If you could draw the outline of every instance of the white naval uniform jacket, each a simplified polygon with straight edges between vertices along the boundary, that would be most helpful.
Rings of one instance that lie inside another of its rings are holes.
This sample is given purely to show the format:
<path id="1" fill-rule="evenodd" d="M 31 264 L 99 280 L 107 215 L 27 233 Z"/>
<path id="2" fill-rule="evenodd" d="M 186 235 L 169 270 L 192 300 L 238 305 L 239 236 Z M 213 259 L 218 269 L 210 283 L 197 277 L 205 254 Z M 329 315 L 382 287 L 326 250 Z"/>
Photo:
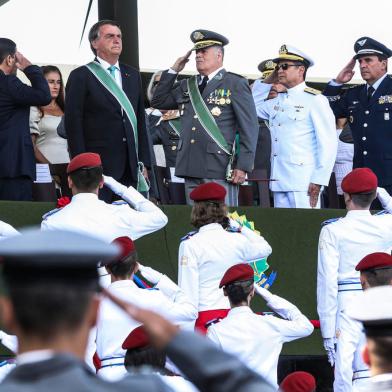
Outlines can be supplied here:
<path id="1" fill-rule="evenodd" d="M 260 81 L 255 81 L 252 92 L 256 107 L 258 116 L 269 121 L 269 127 L 271 134 L 271 179 L 277 180 L 270 182 L 270 190 L 278 192 L 307 191 L 310 183 L 328 186 L 337 151 L 337 140 L 335 118 L 327 100 L 323 95 L 315 93 L 313 89 L 307 89 L 305 82 L 287 90 L 287 93 L 279 93 L 275 99 L 266 100 L 271 86 Z"/>
<path id="2" fill-rule="evenodd" d="M 357 284 L 360 290 L 359 282 L 360 272 L 355 270 L 356 266 L 363 257 L 374 252 L 385 252 L 390 253 L 392 248 L 392 215 L 387 213 L 372 216 L 369 210 L 354 210 L 348 211 L 345 217 L 328 224 L 322 228 L 319 239 L 318 252 L 317 295 L 317 308 L 320 319 L 322 338 L 335 338 L 339 304 L 344 311 L 344 305 L 338 303 L 338 292 L 345 293 L 345 298 L 349 297 L 352 284 Z"/>
<path id="3" fill-rule="evenodd" d="M 2 221 L 0 221 L 0 240 L 19 234 L 19 232 L 10 225 L 9 224 Z"/>
<path id="4" fill-rule="evenodd" d="M 134 200 L 134 210 L 129 204 L 124 201 L 117 202 L 109 204 L 99 200 L 97 195 L 92 193 L 81 193 L 77 194 L 72 197 L 71 203 L 60 209 L 55 210 L 45 215 L 41 225 L 41 230 L 63 230 L 74 231 L 91 236 L 97 237 L 106 242 L 111 242 L 116 238 L 122 236 L 127 236 L 134 240 L 160 229 L 166 225 L 167 221 L 166 215 L 157 207 L 153 203 L 146 199 L 133 188 L 131 187 L 127 189 L 128 196 L 130 201 Z"/>
<path id="5" fill-rule="evenodd" d="M 196 319 L 197 315 L 196 309 L 179 287 L 173 282 L 167 276 L 163 275 L 157 284 L 154 289 L 144 289 L 137 287 L 133 281 L 129 280 L 123 280 L 114 282 L 107 288 L 111 293 L 123 300 L 131 303 L 143 309 L 148 309 L 158 313 L 175 324 L 180 326 Z M 108 379 L 117 379 L 126 374 L 126 370 L 124 366 L 123 367 L 126 350 L 122 349 L 122 345 L 128 334 L 141 324 L 128 316 L 117 306 L 110 300 L 106 298 L 101 302 L 98 317 L 96 339 L 97 353 L 102 363 L 103 367 L 99 370 L 98 374 Z M 114 366 L 109 366 L 112 364 L 118 364 Z"/>
<path id="6" fill-rule="evenodd" d="M 262 376 L 277 389 L 277 368 L 279 356 L 282 348 L 283 343 L 287 342 L 310 335 L 313 331 L 313 327 L 309 320 L 303 315 L 297 307 L 286 300 L 274 294 L 267 305 L 285 319 L 283 319 L 270 315 L 260 315 L 256 314 L 247 306 L 242 306 L 231 309 L 227 317 L 216 324 L 211 325 L 208 329 L 207 336 L 221 348 L 237 357 L 251 369 Z"/>
<path id="7" fill-rule="evenodd" d="M 179 275 L 178 279 L 179 285 L 190 299 L 199 312 L 208 310 L 229 309 L 230 305 L 228 299 L 223 294 L 223 290 L 219 288 L 219 283 L 227 269 L 236 264 L 242 263 L 269 256 L 272 252 L 272 248 L 265 239 L 246 227 L 242 227 L 241 233 L 225 231 L 219 223 L 212 223 L 201 227 L 197 233 L 182 241 L 179 248 Z"/>

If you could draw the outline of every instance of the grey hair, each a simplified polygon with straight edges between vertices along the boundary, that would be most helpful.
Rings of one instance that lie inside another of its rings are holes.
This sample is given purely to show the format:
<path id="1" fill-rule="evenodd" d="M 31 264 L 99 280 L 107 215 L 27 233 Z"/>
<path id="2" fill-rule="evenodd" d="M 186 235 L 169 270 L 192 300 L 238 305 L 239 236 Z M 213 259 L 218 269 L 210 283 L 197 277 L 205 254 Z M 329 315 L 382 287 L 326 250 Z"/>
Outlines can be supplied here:
<path id="1" fill-rule="evenodd" d="M 99 31 L 101 26 L 106 25 L 110 25 L 118 27 L 121 31 L 121 28 L 118 22 L 112 20 L 104 19 L 106 20 L 101 20 L 94 24 L 91 28 L 89 32 L 88 37 L 90 43 L 90 47 L 95 56 L 97 51 L 93 48 L 92 44 L 95 40 L 99 38 Z"/>
<path id="2" fill-rule="evenodd" d="M 163 71 L 161 70 L 154 72 L 152 76 L 148 85 L 146 94 L 150 104 L 153 96 L 153 88 L 154 88 L 153 84 L 155 80 L 156 77 L 161 75 Z"/>

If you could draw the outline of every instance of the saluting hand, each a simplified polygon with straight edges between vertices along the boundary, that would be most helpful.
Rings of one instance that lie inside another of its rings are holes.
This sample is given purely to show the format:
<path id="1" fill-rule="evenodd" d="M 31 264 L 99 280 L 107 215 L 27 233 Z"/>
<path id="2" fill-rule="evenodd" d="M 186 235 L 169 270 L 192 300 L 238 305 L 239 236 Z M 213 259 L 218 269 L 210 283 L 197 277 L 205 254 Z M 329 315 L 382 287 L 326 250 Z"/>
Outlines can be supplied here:
<path id="1" fill-rule="evenodd" d="M 178 58 L 174 64 L 171 68 L 172 69 L 176 72 L 178 73 L 182 71 L 189 60 L 189 58 L 192 52 L 192 50 L 190 50 L 183 56 Z"/>
<path id="2" fill-rule="evenodd" d="M 31 62 L 21 54 L 21 53 L 17 51 L 15 54 L 16 62 L 15 64 L 18 69 L 22 71 L 26 68 L 31 65 Z"/>
<path id="3" fill-rule="evenodd" d="M 348 64 L 342 69 L 338 75 L 335 80 L 336 82 L 342 84 L 346 83 L 350 81 L 354 75 L 355 71 L 352 70 L 354 69 L 356 60 L 353 57 Z"/>
<path id="4" fill-rule="evenodd" d="M 320 191 L 321 187 L 321 185 L 310 183 L 309 186 L 308 191 L 310 207 L 315 208 L 317 204 Z"/>

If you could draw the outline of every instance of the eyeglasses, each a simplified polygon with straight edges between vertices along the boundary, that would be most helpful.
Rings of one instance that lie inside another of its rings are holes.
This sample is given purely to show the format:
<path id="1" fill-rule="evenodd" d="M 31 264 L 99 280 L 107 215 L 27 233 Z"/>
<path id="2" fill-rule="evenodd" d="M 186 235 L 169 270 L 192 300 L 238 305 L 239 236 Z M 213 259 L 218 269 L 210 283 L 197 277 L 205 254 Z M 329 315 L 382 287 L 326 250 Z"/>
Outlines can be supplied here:
<path id="1" fill-rule="evenodd" d="M 275 68 L 276 72 L 277 71 L 281 69 L 285 71 L 286 70 L 290 67 L 294 66 L 297 67 L 301 65 L 297 64 L 293 64 L 284 63 L 280 64 L 277 64 Z"/>

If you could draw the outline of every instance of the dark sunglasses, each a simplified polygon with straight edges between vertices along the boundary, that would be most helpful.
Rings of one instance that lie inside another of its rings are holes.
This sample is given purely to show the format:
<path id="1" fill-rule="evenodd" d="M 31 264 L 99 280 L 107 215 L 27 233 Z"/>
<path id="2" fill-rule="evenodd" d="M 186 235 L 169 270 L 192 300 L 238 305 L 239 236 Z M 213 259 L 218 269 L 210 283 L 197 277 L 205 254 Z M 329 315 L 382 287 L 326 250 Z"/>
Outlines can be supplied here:
<path id="1" fill-rule="evenodd" d="M 277 70 L 281 69 L 285 71 L 286 70 L 290 67 L 294 66 L 297 67 L 301 65 L 297 64 L 293 64 L 284 63 L 280 64 L 277 64 L 275 68 L 275 70 Z"/>

